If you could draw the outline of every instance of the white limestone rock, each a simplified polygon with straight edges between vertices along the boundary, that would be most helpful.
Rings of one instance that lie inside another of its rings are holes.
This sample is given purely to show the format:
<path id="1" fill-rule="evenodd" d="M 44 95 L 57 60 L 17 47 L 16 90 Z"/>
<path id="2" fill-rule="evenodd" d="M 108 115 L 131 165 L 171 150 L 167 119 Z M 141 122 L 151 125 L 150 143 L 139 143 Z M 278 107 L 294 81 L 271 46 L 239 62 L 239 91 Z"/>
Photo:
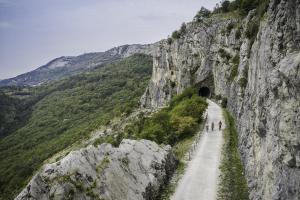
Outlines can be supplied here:
<path id="1" fill-rule="evenodd" d="M 103 144 L 97 147 L 91 146 L 71 153 L 61 160 L 55 163 L 45 165 L 40 172 L 37 173 L 26 187 L 15 199 L 18 200 L 25 200 L 34 199 L 45 200 L 52 199 L 57 200 L 64 199 L 87 200 L 91 199 L 116 200 L 131 200 L 154 199 L 171 175 L 176 165 L 176 161 L 170 146 L 161 147 L 155 143 L 150 141 L 144 140 L 137 141 L 124 139 L 118 148 L 114 148 L 109 144 Z"/>

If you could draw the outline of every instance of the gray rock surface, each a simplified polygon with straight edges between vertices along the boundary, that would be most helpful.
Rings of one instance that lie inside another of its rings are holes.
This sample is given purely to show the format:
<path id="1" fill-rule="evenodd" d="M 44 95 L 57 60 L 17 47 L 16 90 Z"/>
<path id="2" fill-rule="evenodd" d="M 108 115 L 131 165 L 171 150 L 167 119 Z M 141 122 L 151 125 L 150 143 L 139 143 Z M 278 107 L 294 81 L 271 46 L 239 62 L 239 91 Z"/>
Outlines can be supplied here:
<path id="1" fill-rule="evenodd" d="M 256 17 L 255 11 L 251 11 L 246 18 L 242 19 L 232 16 L 217 15 L 188 23 L 186 32 L 178 39 L 164 40 L 155 46 L 153 76 L 147 89 L 141 100 L 142 107 L 153 108 L 163 106 L 176 94 L 191 86 L 201 87 L 205 86 L 209 88 L 212 94 L 220 95 L 228 99 L 228 107 L 236 118 L 239 134 L 239 143 L 240 151 L 244 165 L 250 191 L 250 198 L 255 200 L 276 199 L 283 199 L 298 200 L 300 196 L 300 42 L 300 0 L 271 0 L 267 13 L 263 16 L 259 23 L 259 30 L 257 34 L 249 37 L 247 31 Z"/>
<path id="2" fill-rule="evenodd" d="M 57 58 L 51 61 L 45 65 L 38 68 L 30 72 L 23 74 L 13 78 L 2 80 L 0 82 L 0 86 L 8 86 L 12 85 L 23 86 L 34 86 L 42 84 L 51 81 L 56 80 L 72 75 L 82 72 L 90 70 L 98 66 L 109 63 L 113 62 L 122 58 L 128 57 L 134 54 L 140 53 L 150 55 L 152 55 L 153 51 L 153 45 L 151 44 L 142 45 L 138 44 L 131 45 L 125 45 L 113 48 L 105 52 L 89 53 L 78 56 L 72 57 L 63 57 Z"/>
<path id="3" fill-rule="evenodd" d="M 118 148 L 114 148 L 108 144 L 103 144 L 97 147 L 89 146 L 79 151 L 74 151 L 61 160 L 52 164 L 45 165 L 32 179 L 26 187 L 15 199 L 20 200 L 38 199 L 41 200 L 53 199 L 57 200 L 64 199 L 87 200 L 91 199 L 116 200 L 129 200 L 154 199 L 158 195 L 161 188 L 165 184 L 175 168 L 176 161 L 170 146 L 161 147 L 153 142 L 145 140 L 136 141 L 132 140 L 123 140 Z"/>

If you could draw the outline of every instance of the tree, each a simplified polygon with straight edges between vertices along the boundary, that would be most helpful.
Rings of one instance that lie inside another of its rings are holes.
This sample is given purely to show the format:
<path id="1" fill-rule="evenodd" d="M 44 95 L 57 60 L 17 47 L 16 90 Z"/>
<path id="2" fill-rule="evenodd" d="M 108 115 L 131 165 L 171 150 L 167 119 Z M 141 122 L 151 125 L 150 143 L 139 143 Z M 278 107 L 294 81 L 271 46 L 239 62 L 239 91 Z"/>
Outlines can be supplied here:
<path id="1" fill-rule="evenodd" d="M 207 9 L 205 7 L 201 7 L 201 8 L 196 15 L 194 19 L 199 22 L 200 21 L 204 18 L 208 18 L 210 16 L 211 12 Z"/>
<path id="2" fill-rule="evenodd" d="M 230 3 L 231 5 L 230 1 L 226 0 L 221 3 L 221 8 L 222 12 L 229 12 L 230 10 Z"/>

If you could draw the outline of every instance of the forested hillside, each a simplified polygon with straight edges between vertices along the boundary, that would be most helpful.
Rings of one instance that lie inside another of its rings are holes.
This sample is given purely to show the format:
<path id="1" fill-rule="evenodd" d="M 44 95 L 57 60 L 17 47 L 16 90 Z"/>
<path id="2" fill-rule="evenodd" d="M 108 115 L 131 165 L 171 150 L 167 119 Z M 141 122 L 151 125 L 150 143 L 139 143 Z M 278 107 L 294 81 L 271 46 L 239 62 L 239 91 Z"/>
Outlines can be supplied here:
<path id="1" fill-rule="evenodd" d="M 2 137 L 0 140 L 0 199 L 10 199 L 24 186 L 26 182 L 41 165 L 44 161 L 59 151 L 67 147 L 77 141 L 88 137 L 92 131 L 105 124 L 115 117 L 130 113 L 134 107 L 138 106 L 138 100 L 144 91 L 150 77 L 152 68 L 152 57 L 140 54 L 138 54 L 112 64 L 100 66 L 93 71 L 74 76 L 51 84 L 33 88 L 1 88 L 1 125 L 0 129 Z"/>

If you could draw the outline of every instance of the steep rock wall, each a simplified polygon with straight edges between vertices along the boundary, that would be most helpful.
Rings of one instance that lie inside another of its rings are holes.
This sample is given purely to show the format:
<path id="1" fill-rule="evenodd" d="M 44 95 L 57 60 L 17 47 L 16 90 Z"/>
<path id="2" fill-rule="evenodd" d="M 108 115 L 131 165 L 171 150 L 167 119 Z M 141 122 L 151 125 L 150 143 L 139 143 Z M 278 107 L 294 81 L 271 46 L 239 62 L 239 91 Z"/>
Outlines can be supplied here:
<path id="1" fill-rule="evenodd" d="M 114 148 L 109 144 L 103 144 L 97 147 L 89 146 L 78 151 L 74 151 L 61 160 L 54 163 L 45 165 L 32 179 L 19 195 L 14 199 L 19 200 L 28 200 L 32 199 L 47 200 L 51 199 L 58 200 L 63 199 L 86 200 L 100 199 L 103 200 L 141 200 L 145 199 L 148 200 L 155 199 L 159 194 L 161 187 L 163 187 L 175 169 L 176 161 L 170 146 L 161 147 L 155 143 L 150 141 L 144 140 L 137 141 L 133 140 L 123 140 L 118 148 Z"/>
<path id="2" fill-rule="evenodd" d="M 258 35 L 251 36 L 251 28 L 256 16 L 255 11 L 251 11 L 245 19 L 240 19 L 236 16 L 218 15 L 189 23 L 185 32 L 180 38 L 172 41 L 164 40 L 157 45 L 154 55 L 154 62 L 153 75 L 149 85 L 141 101 L 143 107 L 155 108 L 165 105 L 173 95 L 180 93 L 184 89 L 191 86 L 208 86 L 213 94 L 220 95 L 228 99 L 228 107 L 234 115 L 237 121 L 239 134 L 239 146 L 249 186 L 251 199 L 298 199 L 300 195 L 300 51 L 299 43 L 300 35 L 300 0 L 271 0 L 268 11 L 260 21 Z"/>

